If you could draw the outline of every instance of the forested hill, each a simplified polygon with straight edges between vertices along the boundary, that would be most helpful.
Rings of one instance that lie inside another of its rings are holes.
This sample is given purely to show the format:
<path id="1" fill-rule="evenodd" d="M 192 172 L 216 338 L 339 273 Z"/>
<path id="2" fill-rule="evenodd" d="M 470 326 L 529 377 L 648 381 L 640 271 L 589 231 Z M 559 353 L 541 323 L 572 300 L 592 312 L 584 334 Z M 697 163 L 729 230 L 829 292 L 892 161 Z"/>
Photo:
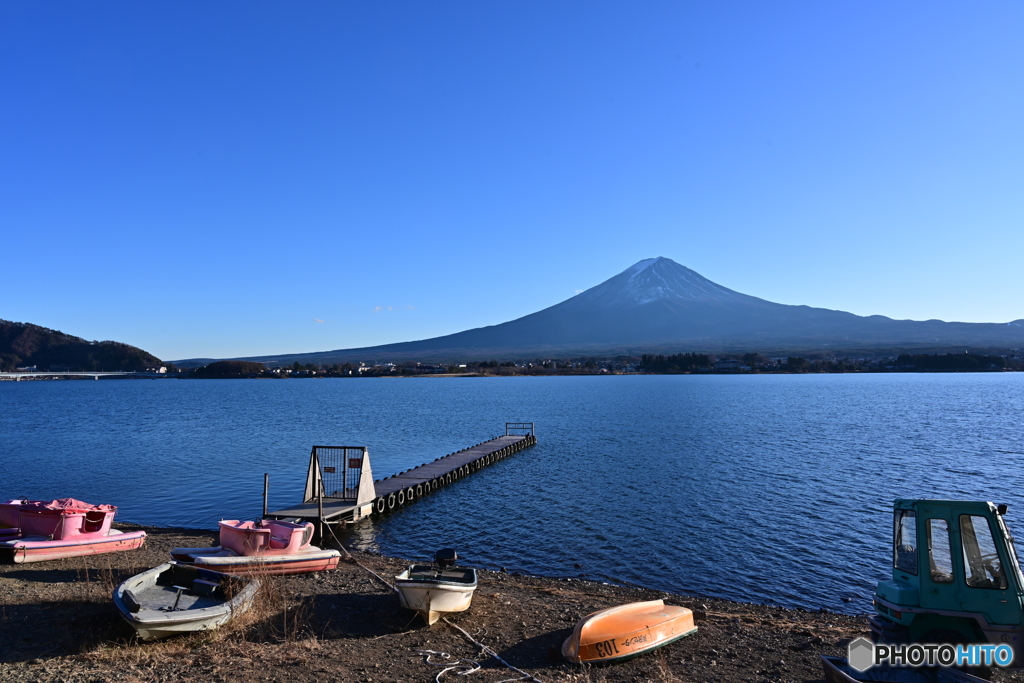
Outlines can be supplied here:
<path id="1" fill-rule="evenodd" d="M 92 342 L 58 331 L 27 323 L 19 323 L 0 320 L 0 371 L 10 371 L 19 367 L 34 366 L 40 371 L 141 371 L 167 364 L 144 350 L 125 344 L 112 341 Z"/>

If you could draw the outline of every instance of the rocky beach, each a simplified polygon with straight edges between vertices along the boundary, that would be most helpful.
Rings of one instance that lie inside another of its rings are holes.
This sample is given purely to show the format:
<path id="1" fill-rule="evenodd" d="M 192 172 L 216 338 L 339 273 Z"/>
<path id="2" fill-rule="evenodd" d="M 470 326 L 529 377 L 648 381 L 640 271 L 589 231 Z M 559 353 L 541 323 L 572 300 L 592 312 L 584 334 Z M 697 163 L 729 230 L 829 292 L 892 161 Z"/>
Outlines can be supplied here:
<path id="1" fill-rule="evenodd" d="M 139 643 L 119 617 L 109 596 L 118 581 L 167 560 L 170 547 L 215 545 L 214 531 L 147 528 L 148 540 L 142 550 L 32 564 L 0 566 L 0 679 L 8 683 L 57 683 L 200 681 L 346 682 L 427 682 L 435 680 L 495 683 L 523 678 L 480 647 L 486 646 L 508 664 L 541 681 L 619 682 L 752 681 L 806 682 L 823 680 L 819 655 L 842 655 L 849 640 L 867 632 L 866 618 L 678 595 L 601 583 L 480 571 L 480 586 L 469 611 L 448 617 L 450 622 L 427 627 L 412 613 L 400 607 L 396 594 L 373 573 L 388 581 L 410 561 L 355 552 L 334 570 L 317 574 L 268 577 L 252 610 L 220 630 L 152 643 Z M 615 604 L 659 598 L 695 610 L 699 632 L 663 648 L 618 665 L 596 667 L 567 664 L 559 655 L 560 646 L 579 617 Z M 998 671 L 994 681 L 1024 680 L 1022 675 Z M 459 676 L 479 664 L 479 670 Z"/>

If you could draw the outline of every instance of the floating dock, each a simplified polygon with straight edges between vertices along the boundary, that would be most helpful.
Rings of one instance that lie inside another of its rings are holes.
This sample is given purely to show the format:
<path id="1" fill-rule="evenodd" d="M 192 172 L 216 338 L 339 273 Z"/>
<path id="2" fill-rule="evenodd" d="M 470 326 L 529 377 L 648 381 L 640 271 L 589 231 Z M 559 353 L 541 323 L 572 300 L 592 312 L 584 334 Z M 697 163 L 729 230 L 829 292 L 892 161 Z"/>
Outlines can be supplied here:
<path id="1" fill-rule="evenodd" d="M 304 497 L 301 503 L 282 510 L 266 511 L 266 485 L 264 497 L 264 518 L 319 522 L 318 527 L 322 524 L 332 524 L 357 521 L 368 516 L 385 514 L 410 504 L 434 491 L 536 443 L 534 423 L 506 423 L 505 434 L 374 482 L 367 448 L 350 446 L 314 446 L 311 453 Z"/>

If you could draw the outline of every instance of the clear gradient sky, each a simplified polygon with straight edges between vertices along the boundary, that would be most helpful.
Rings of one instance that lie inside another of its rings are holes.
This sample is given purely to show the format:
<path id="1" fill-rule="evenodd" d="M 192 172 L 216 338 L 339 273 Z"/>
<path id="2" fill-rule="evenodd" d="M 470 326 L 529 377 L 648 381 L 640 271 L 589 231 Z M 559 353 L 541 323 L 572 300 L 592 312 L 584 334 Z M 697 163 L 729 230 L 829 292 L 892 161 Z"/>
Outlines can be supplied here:
<path id="1" fill-rule="evenodd" d="M 727 287 L 768 300 L 904 318 L 1003 322 L 1024 316 L 1024 5 L 1019 2 L 551 2 L 10 2 L 0 5 L 0 318 L 39 324 L 91 339 L 125 341 L 169 359 L 315 351 L 421 339 L 513 319 L 561 301 L 647 257 L 666 256 Z"/>

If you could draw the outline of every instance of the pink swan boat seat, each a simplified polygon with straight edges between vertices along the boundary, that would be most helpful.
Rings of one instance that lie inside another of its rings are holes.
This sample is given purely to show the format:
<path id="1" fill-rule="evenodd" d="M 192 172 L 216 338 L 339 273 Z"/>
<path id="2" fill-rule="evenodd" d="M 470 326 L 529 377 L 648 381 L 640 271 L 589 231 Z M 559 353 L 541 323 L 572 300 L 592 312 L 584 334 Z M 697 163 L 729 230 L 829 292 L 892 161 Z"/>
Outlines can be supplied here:
<path id="1" fill-rule="evenodd" d="M 297 524 L 274 520 L 247 521 L 225 520 L 219 523 L 221 547 L 232 550 L 237 554 L 246 556 L 261 555 L 280 555 L 293 554 L 310 545 L 314 529 L 313 523 Z"/>
<path id="2" fill-rule="evenodd" d="M 0 503 L 0 530 L 9 530 L 2 527 L 13 528 L 18 528 L 20 521 L 20 505 L 26 501 L 22 499 L 14 499 Z"/>
<path id="3" fill-rule="evenodd" d="M 310 545 L 315 526 L 311 523 L 298 524 L 276 520 L 260 520 L 254 521 L 224 520 L 219 523 L 220 545 L 209 548 L 176 548 L 169 551 L 175 560 L 196 566 L 224 572 L 255 571 L 271 574 L 286 574 L 319 571 L 336 567 L 340 559 L 340 551 Z"/>

